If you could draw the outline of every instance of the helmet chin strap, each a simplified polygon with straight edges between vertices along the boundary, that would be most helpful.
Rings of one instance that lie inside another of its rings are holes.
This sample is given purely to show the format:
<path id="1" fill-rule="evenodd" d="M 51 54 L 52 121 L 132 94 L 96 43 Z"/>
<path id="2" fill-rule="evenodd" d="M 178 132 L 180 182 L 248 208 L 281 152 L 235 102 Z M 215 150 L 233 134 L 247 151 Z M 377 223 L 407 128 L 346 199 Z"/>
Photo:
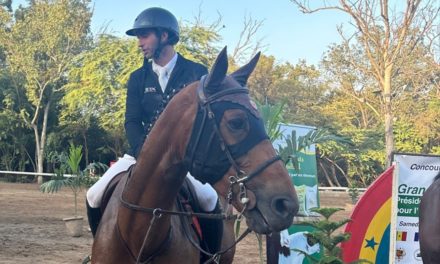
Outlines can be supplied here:
<path id="1" fill-rule="evenodd" d="M 161 38 L 163 32 L 165 32 L 161 30 L 157 30 L 156 34 L 158 38 L 158 43 L 155 51 L 153 55 L 153 59 L 157 59 L 159 58 L 162 51 L 164 47 L 168 44 L 168 39 L 166 42 L 162 43 Z"/>

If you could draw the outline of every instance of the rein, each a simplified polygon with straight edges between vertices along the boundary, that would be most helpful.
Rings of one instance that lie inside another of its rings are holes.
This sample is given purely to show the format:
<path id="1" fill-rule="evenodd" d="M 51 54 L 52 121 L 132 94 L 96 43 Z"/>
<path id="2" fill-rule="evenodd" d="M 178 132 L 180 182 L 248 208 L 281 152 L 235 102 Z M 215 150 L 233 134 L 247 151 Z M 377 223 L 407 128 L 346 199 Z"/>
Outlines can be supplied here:
<path id="1" fill-rule="evenodd" d="M 187 217 L 195 216 L 201 218 L 229 220 L 234 219 L 241 219 L 245 210 L 246 210 L 250 200 L 247 196 L 247 191 L 245 183 L 261 173 L 272 164 L 282 159 L 277 155 L 267 160 L 261 164 L 253 171 L 247 174 L 240 169 L 223 137 L 215 120 L 215 115 L 210 105 L 222 97 L 233 94 L 249 94 L 249 89 L 241 87 L 233 88 L 220 91 L 208 97 L 205 95 L 205 84 L 206 76 L 203 76 L 197 89 L 197 93 L 200 107 L 204 110 L 203 120 L 196 137 L 195 146 L 198 146 L 204 126 L 208 123 L 212 124 L 214 133 L 220 141 L 220 146 L 236 173 L 229 177 L 229 184 L 227 198 L 226 212 L 228 212 L 233 200 L 234 190 L 234 186 L 238 184 L 240 201 L 243 206 L 242 210 L 237 215 L 221 213 L 222 214 L 199 213 L 167 210 L 159 208 L 148 208 L 137 205 L 124 200 L 123 196 L 126 184 L 124 187 L 119 200 L 124 207 L 136 211 L 152 214 L 153 218 L 151 219 L 150 224 L 137 258 L 136 263 L 140 263 L 140 259 L 151 231 L 156 221 L 164 215 L 176 215 L 187 221 Z M 233 247 L 252 231 L 248 228 L 234 243 L 225 249 L 213 254 L 204 250 L 193 240 L 187 227 L 184 228 L 185 234 L 188 239 L 194 247 L 211 258 L 206 263 L 217 263 L 222 255 Z M 190 164 L 194 164 L 194 154 L 197 148 L 194 148 L 190 156 Z M 158 111 L 156 116 L 153 121 L 148 130 L 150 130 L 159 115 L 162 111 Z M 157 254 L 147 257 L 147 262 L 151 261 Z M 163 242 L 159 252 L 166 245 Z M 165 105 L 168 103 L 171 98 L 167 98 Z M 126 185 L 130 176 L 128 175 Z M 168 241 L 171 232 L 169 232 Z M 129 174 L 132 174 L 130 169 Z"/>

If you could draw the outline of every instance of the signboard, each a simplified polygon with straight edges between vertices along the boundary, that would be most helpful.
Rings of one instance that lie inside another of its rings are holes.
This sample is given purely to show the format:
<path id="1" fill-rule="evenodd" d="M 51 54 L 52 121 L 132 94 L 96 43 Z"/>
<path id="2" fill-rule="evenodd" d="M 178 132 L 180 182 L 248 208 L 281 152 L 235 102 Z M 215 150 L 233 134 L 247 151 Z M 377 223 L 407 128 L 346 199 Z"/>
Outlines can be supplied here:
<path id="1" fill-rule="evenodd" d="M 312 208 L 319 208 L 319 195 L 317 181 L 316 149 L 314 143 L 304 150 L 298 153 L 298 170 L 296 170 L 290 162 L 287 166 L 288 172 L 292 179 L 299 199 L 299 210 L 298 215 L 305 216 L 313 215 L 315 214 L 309 210 Z M 313 127 L 290 124 L 280 124 L 280 129 L 284 138 L 275 141 L 273 144 L 276 149 L 280 146 L 285 146 L 285 138 L 292 136 L 292 131 L 295 131 L 297 139 L 302 136 L 305 136 L 309 131 L 317 129 Z"/>
<path id="2" fill-rule="evenodd" d="M 322 254 L 322 250 L 320 244 L 314 244 L 307 238 L 307 234 L 313 231 L 313 227 L 295 224 L 287 229 L 280 232 L 280 236 L 275 238 L 267 238 L 268 248 L 273 249 L 268 251 L 268 263 L 290 263 L 307 264 L 309 263 L 303 254 L 298 252 L 297 250 L 303 251 L 312 256 L 319 258 Z M 308 216 L 312 216 L 316 214 L 310 210 L 319 207 L 319 194 L 318 189 L 316 157 L 315 145 L 312 145 L 297 154 L 298 158 L 298 167 L 297 171 L 290 163 L 286 166 L 291 177 L 297 193 L 299 202 L 299 208 L 298 215 L 303 217 L 302 221 L 306 221 Z M 291 136 L 295 130 L 296 140 L 300 137 L 317 128 L 307 126 L 288 124 L 280 124 L 280 131 L 282 132 L 283 138 L 275 141 L 273 144 L 275 149 L 286 145 L 285 139 Z"/>
<path id="3" fill-rule="evenodd" d="M 393 247 L 391 253 L 395 263 L 410 264 L 422 263 L 420 252 L 418 226 L 419 226 L 418 211 L 421 198 L 426 189 L 430 186 L 434 178 L 440 172 L 440 156 L 426 156 L 407 154 L 395 154 L 394 159 L 398 170 L 394 195 L 397 205 L 394 216 L 395 220 L 391 223 L 394 225 L 394 230 L 392 242 Z"/>

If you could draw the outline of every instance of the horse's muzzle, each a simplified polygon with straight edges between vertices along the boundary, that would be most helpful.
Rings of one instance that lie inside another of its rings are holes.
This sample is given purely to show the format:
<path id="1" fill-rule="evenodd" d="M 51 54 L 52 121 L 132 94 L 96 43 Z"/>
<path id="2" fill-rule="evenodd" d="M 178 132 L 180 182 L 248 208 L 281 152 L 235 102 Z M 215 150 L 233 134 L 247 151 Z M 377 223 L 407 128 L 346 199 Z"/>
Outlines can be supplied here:
<path id="1" fill-rule="evenodd" d="M 257 200 L 257 205 L 251 210 L 245 212 L 247 223 L 250 228 L 257 233 L 266 234 L 273 232 L 277 232 L 287 228 L 293 223 L 293 219 L 297 212 L 299 208 L 298 201 L 296 195 L 292 196 L 285 194 L 279 194 L 281 195 L 276 195 L 271 198 L 267 199 L 267 202 L 263 202 L 263 200 Z"/>
<path id="2" fill-rule="evenodd" d="M 270 206 L 275 215 L 281 218 L 287 218 L 292 217 L 297 214 L 297 213 L 299 209 L 298 201 L 288 196 L 277 196 L 272 199 Z"/>

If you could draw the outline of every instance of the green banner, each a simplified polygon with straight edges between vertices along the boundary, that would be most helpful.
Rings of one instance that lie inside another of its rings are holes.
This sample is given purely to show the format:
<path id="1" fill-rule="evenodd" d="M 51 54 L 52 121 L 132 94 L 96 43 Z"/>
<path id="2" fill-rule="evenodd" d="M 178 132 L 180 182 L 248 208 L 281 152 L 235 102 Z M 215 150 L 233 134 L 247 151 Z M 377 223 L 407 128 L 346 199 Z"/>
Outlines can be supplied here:
<path id="1" fill-rule="evenodd" d="M 315 208 L 319 208 L 319 195 L 317 181 L 317 176 L 316 153 L 315 146 L 314 144 L 298 153 L 297 152 L 298 162 L 298 169 L 295 169 L 291 163 L 286 166 L 296 190 L 300 204 L 298 215 L 305 216 L 316 215 L 309 209 Z M 290 124 L 281 124 L 280 126 L 284 139 L 276 140 L 273 145 L 277 147 L 280 146 L 285 146 L 285 138 L 292 136 L 292 131 L 295 131 L 297 139 L 302 136 L 305 136 L 309 131 L 317 129 L 313 127 Z"/>
<path id="2" fill-rule="evenodd" d="M 288 164 L 287 168 L 298 196 L 299 202 L 299 208 L 298 215 L 303 216 L 305 221 L 310 216 L 318 215 L 310 210 L 313 208 L 320 208 L 317 175 L 316 156 L 315 145 L 312 145 L 297 154 L 298 160 L 298 167 L 296 170 L 292 164 Z M 278 264 L 296 263 L 309 264 L 307 258 L 297 250 L 305 252 L 310 255 L 319 259 L 323 250 L 319 244 L 313 244 L 308 238 L 308 233 L 314 231 L 311 226 L 294 224 L 287 229 L 280 232 L 280 242 L 282 250 L 278 254 Z M 276 149 L 279 146 L 285 146 L 285 138 L 290 137 L 295 130 L 296 137 L 304 136 L 310 131 L 316 129 L 312 127 L 289 124 L 281 124 L 280 126 L 284 139 L 276 140 L 273 145 Z"/>
<path id="3" fill-rule="evenodd" d="M 421 196 L 417 196 L 399 195 L 398 198 L 398 208 L 397 215 L 399 216 L 403 216 L 418 217 L 419 203 L 420 205 Z"/>

